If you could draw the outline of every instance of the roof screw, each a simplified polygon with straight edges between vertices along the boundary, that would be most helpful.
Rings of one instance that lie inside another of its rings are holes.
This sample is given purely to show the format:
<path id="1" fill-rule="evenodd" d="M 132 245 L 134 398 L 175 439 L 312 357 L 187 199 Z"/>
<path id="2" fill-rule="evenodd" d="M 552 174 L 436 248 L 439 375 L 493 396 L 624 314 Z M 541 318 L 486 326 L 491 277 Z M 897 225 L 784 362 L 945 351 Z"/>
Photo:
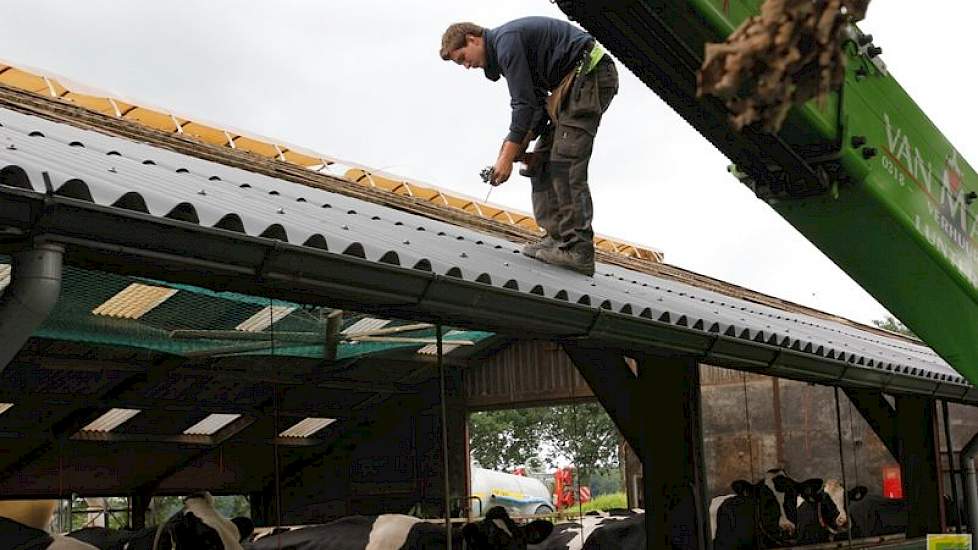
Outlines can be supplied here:
<path id="1" fill-rule="evenodd" d="M 202 189 L 200 190 L 199 190 L 197 194 L 201 196 L 206 196 L 207 194 L 206 190 Z"/>
<path id="2" fill-rule="evenodd" d="M 510 266 L 510 263 L 508 262 L 504 262 L 503 266 L 508 267 Z"/>
<path id="3" fill-rule="evenodd" d="M 410 241 L 408 240 L 404 240 L 403 243 L 405 245 L 410 245 Z"/>
<path id="4" fill-rule="evenodd" d="M 349 230 L 349 226 L 347 225 L 343 225 L 342 228 L 344 230 Z"/>
<path id="5" fill-rule="evenodd" d="M 278 214 L 285 214 L 284 208 L 278 208 L 277 211 Z"/>
<path id="6" fill-rule="evenodd" d="M 111 173 L 117 173 L 117 171 L 115 167 L 111 167 L 107 170 Z"/>
<path id="7" fill-rule="evenodd" d="M 460 255 L 461 258 L 468 258 L 467 253 L 463 252 Z"/>
<path id="8" fill-rule="evenodd" d="M 9 150 L 16 150 L 17 148 L 15 144 L 11 143 L 7 148 Z"/>

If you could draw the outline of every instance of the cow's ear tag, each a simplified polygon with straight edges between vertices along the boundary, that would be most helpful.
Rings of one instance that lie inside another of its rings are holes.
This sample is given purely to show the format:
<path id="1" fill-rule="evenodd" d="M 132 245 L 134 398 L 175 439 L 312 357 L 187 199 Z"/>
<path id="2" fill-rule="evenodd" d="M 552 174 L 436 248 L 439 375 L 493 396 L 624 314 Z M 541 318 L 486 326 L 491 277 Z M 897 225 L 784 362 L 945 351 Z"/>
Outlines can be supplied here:
<path id="1" fill-rule="evenodd" d="M 534 520 L 523 528 L 525 537 L 528 544 L 538 544 L 546 539 L 552 533 L 554 526 L 550 521 L 544 520 Z"/>

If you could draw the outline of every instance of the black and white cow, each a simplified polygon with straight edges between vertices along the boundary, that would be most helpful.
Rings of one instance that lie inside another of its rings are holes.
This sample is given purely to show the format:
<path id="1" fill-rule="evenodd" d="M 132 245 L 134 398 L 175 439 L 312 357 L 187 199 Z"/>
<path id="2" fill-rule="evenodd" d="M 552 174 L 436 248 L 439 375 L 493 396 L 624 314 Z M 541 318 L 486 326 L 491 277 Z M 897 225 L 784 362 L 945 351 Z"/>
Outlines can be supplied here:
<path id="1" fill-rule="evenodd" d="M 862 499 L 851 504 L 849 508 L 850 528 L 853 538 L 862 538 L 906 533 L 908 522 L 908 505 L 904 499 L 889 499 L 879 495 L 867 495 Z"/>
<path id="2" fill-rule="evenodd" d="M 229 520 L 221 515 L 215 508 L 212 496 L 208 493 L 202 493 L 185 498 L 183 508 L 158 527 L 149 527 L 139 530 L 122 530 L 103 528 L 88 528 L 69 533 L 68 537 L 85 542 L 100 550 L 242 550 L 241 541 L 251 535 L 253 524 L 249 518 L 240 517 Z"/>
<path id="3" fill-rule="evenodd" d="M 0 501 L 0 541 L 3 549 L 32 550 L 97 550 L 93 546 L 77 540 L 58 535 L 51 535 L 47 531 L 52 519 L 57 502 L 52 500 L 33 500 L 29 501 Z"/>
<path id="4" fill-rule="evenodd" d="M 881 495 L 866 495 L 860 500 L 850 503 L 849 510 L 850 530 L 854 539 L 906 533 L 909 521 L 909 505 L 905 499 L 898 499 L 886 498 Z M 945 521 L 948 526 L 956 525 L 958 520 L 957 514 L 962 514 L 962 520 L 966 519 L 962 510 L 955 511 L 954 503 L 946 494 L 944 498 L 945 510 Z"/>
<path id="5" fill-rule="evenodd" d="M 573 521 L 557 523 L 549 537 L 542 543 L 528 546 L 528 550 L 581 550 L 585 548 L 611 548 L 644 549 L 644 534 L 645 530 L 644 515 L 638 512 L 626 509 L 613 509 L 606 511 L 592 511 Z M 640 527 L 643 542 L 640 547 L 604 546 L 594 546 L 598 540 L 603 540 L 606 536 L 597 534 L 607 529 L 621 531 L 621 522 L 627 520 L 631 521 L 636 517 L 640 519 L 637 523 Z"/>
<path id="6" fill-rule="evenodd" d="M 385 550 L 414 549 L 437 550 L 447 547 L 444 524 L 425 521 L 411 516 L 395 514 L 385 514 L 378 516 L 351 516 L 322 525 L 306 527 L 274 533 L 245 544 L 245 550 Z M 488 510 L 483 521 L 468 524 L 452 533 L 452 547 L 461 549 L 463 538 L 469 550 L 527 550 L 529 544 L 536 544 L 546 539 L 553 531 L 553 523 L 543 520 L 536 520 L 524 526 L 516 525 L 502 507 L 494 507 Z"/>
<path id="7" fill-rule="evenodd" d="M 802 486 L 821 486 L 821 480 L 810 480 L 800 483 L 794 480 L 783 469 L 772 469 L 765 474 L 765 478 L 754 484 L 740 479 L 731 484 L 734 494 L 713 498 L 710 505 L 711 531 L 715 550 L 732 550 L 775 547 L 791 541 L 796 530 L 797 510 L 797 497 Z"/>
<path id="8" fill-rule="evenodd" d="M 587 538 L 582 550 L 643 550 L 647 548 L 647 538 L 645 514 L 636 514 L 630 517 L 619 518 L 613 517 L 608 519 Z"/>
<path id="9" fill-rule="evenodd" d="M 849 503 L 857 503 L 865 497 L 868 491 L 865 486 L 857 486 L 847 491 L 839 480 L 830 479 L 819 485 L 807 484 L 801 487 L 797 499 L 797 544 L 812 544 L 831 541 L 838 535 L 845 535 L 850 525 L 849 517 L 845 510 L 845 500 L 847 492 Z"/>

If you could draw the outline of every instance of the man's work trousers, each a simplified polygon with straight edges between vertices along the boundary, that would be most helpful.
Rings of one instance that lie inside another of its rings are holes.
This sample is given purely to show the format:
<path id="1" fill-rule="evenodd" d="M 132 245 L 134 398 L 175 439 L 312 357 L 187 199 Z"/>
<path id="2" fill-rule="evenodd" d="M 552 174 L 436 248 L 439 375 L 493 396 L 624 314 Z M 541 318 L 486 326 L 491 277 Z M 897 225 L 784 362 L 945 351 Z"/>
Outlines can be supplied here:
<path id="1" fill-rule="evenodd" d="M 534 150 L 545 155 L 545 159 L 537 176 L 531 178 L 534 216 L 538 225 L 565 250 L 578 249 L 584 250 L 593 247 L 593 209 L 587 174 L 595 136 L 603 114 L 618 91 L 618 73 L 611 57 L 606 55 L 590 73 L 573 77 L 580 80 L 572 85 L 558 108 L 556 119 L 539 138 Z"/>

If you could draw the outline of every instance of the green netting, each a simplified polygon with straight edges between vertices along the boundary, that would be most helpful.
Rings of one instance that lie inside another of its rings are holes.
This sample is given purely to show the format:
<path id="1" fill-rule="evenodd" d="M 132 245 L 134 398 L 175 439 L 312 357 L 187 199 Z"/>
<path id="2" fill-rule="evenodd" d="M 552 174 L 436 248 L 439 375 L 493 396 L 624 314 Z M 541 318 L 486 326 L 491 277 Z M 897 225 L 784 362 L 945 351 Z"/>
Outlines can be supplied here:
<path id="1" fill-rule="evenodd" d="M 230 292 L 222 292 L 186 285 L 97 271 L 65 267 L 61 295 L 52 313 L 33 336 L 47 339 L 147 349 L 178 355 L 275 355 L 312 358 L 324 358 L 327 322 L 332 309 Z M 177 292 L 136 319 L 96 315 L 93 311 L 134 283 L 173 289 Z M 342 341 L 337 345 L 336 358 L 343 359 L 401 349 L 421 348 L 425 343 L 361 341 Z M 477 342 L 489 337 L 492 333 L 477 331 L 452 331 L 444 336 L 446 342 L 464 340 Z M 237 330 L 239 326 L 260 312 L 269 312 L 267 322 L 256 331 Z M 392 335 L 403 338 L 434 339 L 434 328 L 426 328 Z M 344 311 L 342 327 L 347 328 L 365 316 Z M 273 322 L 269 306 L 286 309 L 287 313 Z M 404 321 L 391 321 L 384 329 L 415 323 Z M 10 259 L 0 255 L 0 264 L 10 264 Z M 211 336 L 216 330 L 224 333 Z"/>

